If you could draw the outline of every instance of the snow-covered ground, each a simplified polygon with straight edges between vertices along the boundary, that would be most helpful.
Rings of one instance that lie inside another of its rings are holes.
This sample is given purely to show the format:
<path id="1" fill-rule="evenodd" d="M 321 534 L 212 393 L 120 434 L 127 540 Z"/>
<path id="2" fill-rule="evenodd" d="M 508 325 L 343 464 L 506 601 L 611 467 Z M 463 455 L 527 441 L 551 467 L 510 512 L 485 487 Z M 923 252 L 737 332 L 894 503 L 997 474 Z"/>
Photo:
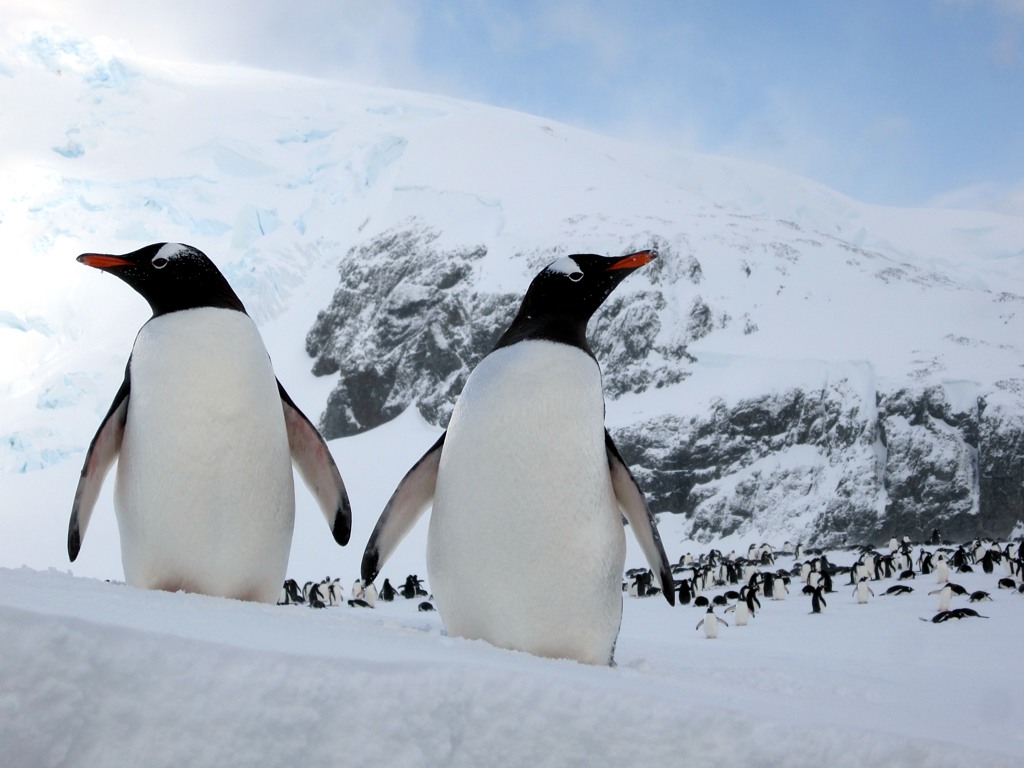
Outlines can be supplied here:
<path id="1" fill-rule="evenodd" d="M 918 576 L 909 596 L 882 596 L 890 581 L 873 582 L 875 597 L 861 606 L 841 579 L 822 614 L 810 614 L 809 599 L 796 589 L 785 601 L 767 601 L 746 627 L 730 623 L 715 641 L 694 628 L 705 612 L 692 606 L 671 608 L 660 598 L 627 598 L 614 669 L 538 658 L 444 635 L 437 613 L 418 612 L 418 600 L 378 603 L 376 608 L 271 606 L 179 593 L 148 592 L 61 572 L 0 568 L 0 766 L 240 765 L 557 766 L 710 764 L 728 766 L 1018 766 L 1024 758 L 1024 674 L 1018 642 L 1024 633 L 1024 595 L 996 589 L 997 574 L 955 574 L 958 584 L 991 592 L 993 601 L 971 605 L 986 617 L 936 624 L 925 620 L 936 613 L 935 576 Z M 849 565 L 856 554 L 837 551 L 832 562 Z M 387 568 L 394 582 L 405 575 Z"/>

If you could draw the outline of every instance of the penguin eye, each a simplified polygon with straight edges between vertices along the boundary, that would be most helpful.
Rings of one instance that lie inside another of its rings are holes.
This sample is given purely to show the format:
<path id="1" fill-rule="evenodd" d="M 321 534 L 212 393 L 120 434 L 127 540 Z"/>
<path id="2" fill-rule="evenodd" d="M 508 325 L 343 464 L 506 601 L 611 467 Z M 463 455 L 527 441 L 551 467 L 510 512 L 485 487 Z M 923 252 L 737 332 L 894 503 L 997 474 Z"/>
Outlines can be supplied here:
<path id="1" fill-rule="evenodd" d="M 578 282 L 582 279 L 584 275 L 581 271 L 574 271 L 568 274 L 569 279 L 573 282 Z"/>
<path id="2" fill-rule="evenodd" d="M 157 256 L 152 259 L 151 263 L 153 267 L 157 269 L 161 269 L 165 267 L 170 261 L 166 258 L 161 256 Z"/>

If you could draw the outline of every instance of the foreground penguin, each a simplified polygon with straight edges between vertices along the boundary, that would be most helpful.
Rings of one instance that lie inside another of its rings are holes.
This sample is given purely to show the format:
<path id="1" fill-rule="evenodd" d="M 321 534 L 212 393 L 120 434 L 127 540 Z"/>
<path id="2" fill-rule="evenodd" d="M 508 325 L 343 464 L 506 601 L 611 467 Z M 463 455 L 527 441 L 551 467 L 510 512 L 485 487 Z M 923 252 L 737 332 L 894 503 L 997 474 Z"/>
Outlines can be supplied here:
<path id="1" fill-rule="evenodd" d="M 126 583 L 143 588 L 186 591 L 270 603 L 275 602 L 286 572 L 294 520 L 292 461 L 315 496 L 339 545 L 348 543 L 352 516 L 343 481 L 322 437 L 279 384 L 257 328 L 222 274 L 202 252 L 182 244 L 155 244 L 122 256 L 83 254 L 77 261 L 120 277 L 148 301 L 154 314 L 138 332 L 121 387 L 87 451 L 72 510 L 68 536 L 68 556 L 75 561 L 104 478 L 116 458 L 118 466 L 114 500 Z"/>
<path id="2" fill-rule="evenodd" d="M 545 267 L 532 282 L 516 317 L 488 356 L 473 370 L 453 411 L 447 431 L 407 473 L 386 506 L 368 542 L 362 562 L 362 577 L 370 582 L 428 505 L 433 505 L 428 535 L 428 574 L 438 610 L 448 633 L 542 656 L 599 664 L 611 664 L 622 613 L 621 582 L 626 554 L 622 515 L 626 518 L 669 604 L 675 601 L 670 567 L 645 498 L 604 426 L 604 403 L 600 368 L 586 340 L 586 323 L 623 278 L 656 257 L 648 250 L 619 258 L 579 255 L 561 258 Z"/>

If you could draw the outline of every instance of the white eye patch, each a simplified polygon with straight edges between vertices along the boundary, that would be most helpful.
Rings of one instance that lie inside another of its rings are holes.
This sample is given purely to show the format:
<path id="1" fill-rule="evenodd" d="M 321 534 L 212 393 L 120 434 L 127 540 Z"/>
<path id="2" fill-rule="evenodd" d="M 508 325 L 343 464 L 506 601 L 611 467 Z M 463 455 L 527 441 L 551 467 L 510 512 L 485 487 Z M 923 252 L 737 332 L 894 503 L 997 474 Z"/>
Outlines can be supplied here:
<path id="1" fill-rule="evenodd" d="M 563 257 L 546 266 L 546 271 L 564 274 L 575 282 L 583 278 L 583 273 L 576 261 L 570 257 Z"/>
<path id="2" fill-rule="evenodd" d="M 166 243 L 156 253 L 153 260 L 154 262 L 158 259 L 162 259 L 166 261 L 170 261 L 177 257 L 185 254 L 188 250 L 187 246 L 177 243 Z"/>

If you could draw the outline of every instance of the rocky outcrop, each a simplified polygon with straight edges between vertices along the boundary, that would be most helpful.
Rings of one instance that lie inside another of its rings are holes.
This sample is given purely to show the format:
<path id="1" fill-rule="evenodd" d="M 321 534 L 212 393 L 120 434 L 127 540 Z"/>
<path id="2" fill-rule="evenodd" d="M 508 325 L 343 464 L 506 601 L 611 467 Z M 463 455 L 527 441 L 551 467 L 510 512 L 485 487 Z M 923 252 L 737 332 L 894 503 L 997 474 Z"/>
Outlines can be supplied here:
<path id="1" fill-rule="evenodd" d="M 989 393 L 970 383 L 923 383 L 914 387 L 880 384 L 870 363 L 814 363 L 817 374 L 791 386 L 765 384 L 761 393 L 740 398 L 728 393 L 696 408 L 683 401 L 613 430 L 619 448 L 641 481 L 654 511 L 682 515 L 688 536 L 705 541 L 732 534 L 785 536 L 821 545 L 876 543 L 895 535 L 926 539 L 936 527 L 948 538 L 1006 537 L 1024 517 L 1024 381 L 1005 381 Z M 444 426 L 471 370 L 488 352 L 516 312 L 522 293 L 492 293 L 478 286 L 477 273 L 488 257 L 485 246 L 444 248 L 438 232 L 415 220 L 352 248 L 339 266 L 340 281 L 330 306 L 320 312 L 305 342 L 316 374 L 339 376 L 320 423 L 328 439 L 349 435 L 380 425 L 414 405 L 429 422 Z M 650 265 L 645 281 L 623 284 L 590 323 L 590 342 L 603 367 L 607 399 L 647 392 L 669 393 L 694 373 L 696 361 L 687 346 L 711 333 L 736 326 L 746 335 L 758 330 L 748 313 L 734 319 L 701 295 L 705 273 L 698 259 L 662 244 L 662 258 Z M 539 267 L 562 253 L 550 251 L 519 255 L 523 290 Z M 685 302 L 668 288 L 685 284 Z"/>
<path id="2" fill-rule="evenodd" d="M 382 236 L 351 250 L 340 266 L 340 284 L 329 307 L 320 312 L 306 339 L 306 351 L 315 358 L 313 372 L 318 375 L 340 373 L 340 380 L 330 396 L 320 426 L 327 439 L 355 434 L 389 421 L 414 403 L 430 423 L 445 424 L 470 370 L 485 355 L 514 315 L 519 297 L 474 291 L 471 275 L 476 263 L 487 253 L 483 248 L 452 251 L 435 248 L 437 233 L 424 228 L 410 228 Z"/>
<path id="3" fill-rule="evenodd" d="M 619 447 L 645 485 L 653 510 L 683 514 L 691 521 L 690 534 L 699 540 L 713 540 L 716 536 L 782 530 L 818 545 L 877 543 L 896 535 L 925 540 L 936 527 L 952 541 L 976 537 L 1006 538 L 1020 522 L 1024 508 L 1024 420 L 1010 411 L 989 408 L 981 395 L 954 406 L 941 387 L 875 393 L 876 404 L 866 403 L 857 394 L 860 387 L 843 382 L 823 393 L 794 390 L 743 401 L 729 407 L 720 401 L 709 414 L 687 418 L 669 417 L 634 424 L 617 435 Z"/>

